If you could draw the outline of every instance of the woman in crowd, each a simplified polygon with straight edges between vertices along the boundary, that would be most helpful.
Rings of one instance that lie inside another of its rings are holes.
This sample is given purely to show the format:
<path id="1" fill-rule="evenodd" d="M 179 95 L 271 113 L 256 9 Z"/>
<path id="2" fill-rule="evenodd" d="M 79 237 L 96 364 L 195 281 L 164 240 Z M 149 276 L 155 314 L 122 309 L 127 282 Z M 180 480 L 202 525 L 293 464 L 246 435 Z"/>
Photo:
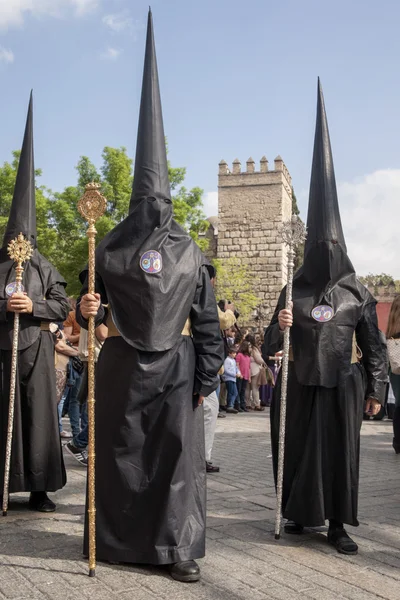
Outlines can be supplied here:
<path id="1" fill-rule="evenodd" d="M 59 405 L 63 395 L 66 386 L 68 365 L 69 365 L 70 357 L 78 355 L 78 350 L 68 344 L 62 331 L 56 323 L 51 323 L 50 327 L 54 337 L 55 343 L 55 364 L 56 380 L 57 404 Z M 60 436 L 64 439 L 72 436 L 68 433 L 63 431 L 60 418 Z"/>
<path id="2" fill-rule="evenodd" d="M 246 339 L 250 344 L 250 355 L 251 361 L 250 365 L 251 377 L 251 404 L 247 407 L 257 411 L 264 411 L 265 407 L 260 406 L 259 380 L 260 369 L 265 367 L 265 364 L 263 360 L 260 352 L 257 347 L 256 340 L 254 336 L 249 334 Z"/>
<path id="3" fill-rule="evenodd" d="M 239 408 L 238 407 L 239 412 L 248 412 L 248 408 L 246 406 L 246 393 L 250 380 L 251 350 L 250 343 L 246 341 L 243 341 L 240 346 L 236 359 L 237 364 L 239 368 L 242 378 L 237 380 L 238 393 L 238 400 L 237 400 Z"/>
<path id="4" fill-rule="evenodd" d="M 393 430 L 394 434 L 393 441 L 393 447 L 397 455 L 400 454 L 400 375 L 390 372 L 390 381 L 395 398 L 395 408 L 393 416 Z M 388 340 L 400 338 L 400 296 L 397 296 L 392 304 L 390 311 L 386 336 Z M 390 356 L 390 347 L 389 349 L 389 358 Z"/>

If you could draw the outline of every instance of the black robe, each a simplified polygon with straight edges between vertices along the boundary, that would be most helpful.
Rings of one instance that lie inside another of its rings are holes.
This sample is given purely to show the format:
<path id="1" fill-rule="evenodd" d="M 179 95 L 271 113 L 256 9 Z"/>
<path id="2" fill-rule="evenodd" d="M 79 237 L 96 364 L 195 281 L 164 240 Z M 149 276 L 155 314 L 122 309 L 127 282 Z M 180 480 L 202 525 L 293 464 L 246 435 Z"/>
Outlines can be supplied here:
<path id="1" fill-rule="evenodd" d="M 296 299 L 294 303 L 294 322 L 297 326 L 296 335 L 291 337 L 294 362 L 289 363 L 283 494 L 283 516 L 305 526 L 322 526 L 328 518 L 357 527 L 360 437 L 365 399 L 373 397 L 383 403 L 386 378 L 386 351 L 380 340 L 376 314 L 376 302 L 362 284 L 357 284 L 357 292 L 347 291 L 349 297 L 341 304 L 336 300 L 338 311 L 331 323 L 321 324 L 315 322 L 315 331 L 330 324 L 332 333 L 336 330 L 336 347 L 333 336 L 328 347 L 316 344 L 313 358 L 308 353 L 311 346 L 307 345 L 307 357 L 302 356 L 301 329 L 303 324 L 309 338 L 310 325 L 300 313 L 296 322 Z M 263 351 L 264 359 L 282 349 L 283 335 L 279 328 L 278 314 L 285 306 L 285 293 L 284 289 L 270 325 L 266 330 Z M 329 368 L 333 373 L 333 385 L 329 387 L 300 384 L 296 365 L 298 355 L 305 364 L 318 365 L 318 372 L 329 374 Z M 271 435 L 275 481 L 277 474 L 281 386 L 280 374 L 274 393 L 271 408 Z M 354 331 L 363 356 L 362 362 L 351 364 L 351 346 Z M 338 289 L 338 295 L 347 293 Z"/>
<path id="2" fill-rule="evenodd" d="M 172 347 L 164 351 L 144 351 L 130 345 L 121 337 L 112 337 L 106 340 L 99 357 L 96 374 L 96 533 L 97 556 L 100 560 L 161 565 L 199 558 L 205 554 L 205 514 L 206 486 L 203 409 L 197 406 L 198 398 L 194 393 L 207 396 L 219 386 L 217 374 L 223 361 L 223 346 L 221 338 L 215 298 L 206 268 L 202 267 L 199 272 L 197 284 L 190 310 L 192 337 L 181 335 Z M 103 304 L 108 303 L 107 292 L 98 276 L 96 288 L 101 295 Z M 77 319 L 84 328 L 88 324 L 81 316 L 78 301 Z M 83 553 L 87 554 L 87 518 Z M 97 322 L 104 321 L 106 314 L 101 308 Z M 86 285 L 81 294 L 86 293 Z"/>
<path id="3" fill-rule="evenodd" d="M 46 268 L 39 271 L 31 266 L 24 281 L 25 288 L 34 305 L 33 315 L 20 314 L 21 333 L 20 338 L 21 343 L 18 358 L 13 437 L 9 492 L 40 491 L 55 492 L 66 484 L 66 474 L 63 459 L 59 432 L 54 359 L 54 336 L 48 331 L 41 331 L 40 326 L 41 322 L 64 321 L 69 311 L 69 304 L 65 294 L 65 286 L 56 280 L 63 280 L 54 269 L 49 268 L 47 261 L 42 261 Z M 1 370 L 0 395 L 0 496 L 3 490 L 6 441 L 7 435 L 11 366 L 11 342 L 14 314 L 6 311 L 7 300 L 4 291 L 0 292 L 0 366 Z M 7 278 L 12 281 L 13 273 Z"/>

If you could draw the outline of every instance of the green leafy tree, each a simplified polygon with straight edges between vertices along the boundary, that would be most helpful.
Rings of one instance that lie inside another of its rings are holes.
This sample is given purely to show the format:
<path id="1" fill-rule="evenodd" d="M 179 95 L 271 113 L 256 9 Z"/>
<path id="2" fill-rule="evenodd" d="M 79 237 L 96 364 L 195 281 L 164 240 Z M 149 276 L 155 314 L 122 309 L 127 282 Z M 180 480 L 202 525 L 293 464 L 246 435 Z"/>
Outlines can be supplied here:
<path id="1" fill-rule="evenodd" d="M 76 185 L 67 187 L 61 192 L 54 193 L 43 186 L 36 188 L 38 243 L 39 250 L 56 266 L 68 282 L 68 292 L 72 295 L 78 294 L 80 289 L 78 274 L 85 266 L 87 259 L 86 223 L 77 210 L 77 204 L 84 191 L 86 184 L 92 181 L 101 183 L 103 195 L 107 198 L 107 211 L 96 224 L 98 244 L 108 232 L 128 214 L 133 179 L 132 160 L 127 154 L 126 148 L 113 148 L 108 146 L 103 149 L 101 166 L 98 170 L 88 157 L 84 156 L 80 158 L 76 167 L 77 173 Z M 199 239 L 199 234 L 206 230 L 208 224 L 202 211 L 202 191 L 199 187 L 188 191 L 183 185 L 187 169 L 180 167 L 174 168 L 169 165 L 169 175 L 173 197 L 174 217 L 190 234 L 195 241 L 205 250 L 208 241 Z M 0 235 L 3 236 L 9 215 L 20 152 L 14 152 L 12 163 L 6 162 L 0 169 Z M 36 177 L 41 176 L 41 170 L 36 170 Z"/>
<path id="2" fill-rule="evenodd" d="M 396 280 L 390 275 L 385 273 L 379 274 L 375 274 L 369 273 L 368 275 L 359 277 L 360 282 L 364 285 L 370 290 L 372 294 L 379 295 L 379 288 L 385 288 L 388 290 L 390 289 L 395 292 L 400 292 L 400 281 Z"/>
<path id="3" fill-rule="evenodd" d="M 12 154 L 14 159 L 10 162 L 5 162 L 0 168 L 0 240 L 2 240 L 7 226 L 13 195 L 17 170 L 19 162 L 20 151 L 14 151 Z M 48 231 L 48 221 L 50 217 L 50 212 L 51 204 L 48 197 L 46 188 L 42 186 L 36 188 L 37 233 L 38 245 L 44 253 L 51 253 L 57 242 L 57 235 Z M 37 180 L 41 175 L 41 169 L 36 169 L 35 174 Z"/>
<path id="4" fill-rule="evenodd" d="M 240 314 L 240 319 L 243 323 L 250 320 L 253 311 L 259 305 L 260 299 L 253 293 L 253 283 L 251 275 L 246 266 L 241 264 L 238 258 L 231 257 L 223 260 L 215 259 L 213 263 L 217 271 L 215 292 L 218 299 L 226 299 L 232 301 Z"/>

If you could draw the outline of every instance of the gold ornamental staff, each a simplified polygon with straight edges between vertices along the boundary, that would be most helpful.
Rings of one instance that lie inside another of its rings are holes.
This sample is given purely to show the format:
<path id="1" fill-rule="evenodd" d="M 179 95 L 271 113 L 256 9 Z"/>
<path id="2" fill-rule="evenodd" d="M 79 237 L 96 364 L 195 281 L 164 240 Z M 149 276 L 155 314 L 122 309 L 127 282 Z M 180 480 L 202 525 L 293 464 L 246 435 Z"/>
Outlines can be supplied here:
<path id="1" fill-rule="evenodd" d="M 96 519 L 95 496 L 95 317 L 90 316 L 88 322 L 88 435 L 88 516 L 89 526 L 88 530 L 89 538 L 89 577 L 95 576 L 96 558 Z M 95 240 L 96 234 L 95 223 L 104 213 L 106 209 L 106 201 L 99 191 L 100 185 L 92 182 L 85 186 L 85 192 L 78 204 L 78 209 L 83 218 L 88 222 L 87 236 L 88 240 L 88 294 L 95 294 Z"/>
<path id="2" fill-rule="evenodd" d="M 9 491 L 10 473 L 14 420 L 14 415 L 16 384 L 19 332 L 19 313 L 15 311 L 14 318 L 11 371 L 8 421 L 5 462 L 3 492 L 3 504 L 2 506 L 3 516 L 7 516 Z M 22 265 L 31 258 L 34 248 L 21 232 L 17 237 L 8 244 L 8 254 L 12 260 L 16 261 L 16 281 L 8 285 L 5 292 L 11 297 L 15 293 L 19 293 L 23 292 L 22 280 L 24 269 Z"/>

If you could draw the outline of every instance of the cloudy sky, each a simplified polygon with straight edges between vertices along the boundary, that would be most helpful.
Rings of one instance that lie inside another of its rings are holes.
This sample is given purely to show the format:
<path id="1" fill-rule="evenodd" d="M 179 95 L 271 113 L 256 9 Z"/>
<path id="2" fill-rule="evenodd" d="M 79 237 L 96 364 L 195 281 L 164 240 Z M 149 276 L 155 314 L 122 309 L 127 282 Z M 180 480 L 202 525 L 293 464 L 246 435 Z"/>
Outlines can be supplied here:
<path id="1" fill-rule="evenodd" d="M 400 279 L 398 220 L 400 216 L 400 42 L 398 31 L 400 4 L 397 0 L 381 0 L 379 7 L 371 0 L 336 0 L 330 3 L 319 0 L 283 0 L 279 2 L 231 0 L 153 0 L 153 8 L 166 132 L 172 165 L 188 167 L 186 185 L 203 187 L 207 214 L 216 214 L 218 162 L 223 158 L 229 163 L 237 157 L 244 163 L 250 155 L 257 162 L 264 153 L 271 162 L 280 153 L 290 171 L 304 218 L 306 214 L 316 103 L 316 78 L 320 75 L 324 89 L 344 226 L 350 255 L 360 274 L 387 272 Z M 99 165 L 103 146 L 126 146 L 133 157 L 134 153 L 148 0 L 0 0 L 0 163 L 8 159 L 12 150 L 20 147 L 29 92 L 34 87 L 36 164 L 43 170 L 42 183 L 57 191 L 76 181 L 74 166 L 83 153 Z"/>

